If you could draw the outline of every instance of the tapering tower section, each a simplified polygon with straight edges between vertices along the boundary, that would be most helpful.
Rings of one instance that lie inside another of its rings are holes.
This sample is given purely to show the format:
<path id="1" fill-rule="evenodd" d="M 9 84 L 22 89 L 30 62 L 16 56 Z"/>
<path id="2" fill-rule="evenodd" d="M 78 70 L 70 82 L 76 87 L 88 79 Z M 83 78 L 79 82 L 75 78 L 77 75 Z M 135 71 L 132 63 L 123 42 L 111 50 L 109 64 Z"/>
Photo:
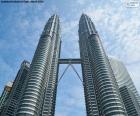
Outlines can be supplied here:
<path id="1" fill-rule="evenodd" d="M 80 51 L 82 67 L 84 86 L 85 98 L 86 104 L 87 116 L 127 116 L 126 112 L 121 96 L 120 97 L 119 89 L 117 84 L 112 70 L 107 56 L 102 45 L 100 38 L 91 19 L 86 15 L 82 13 L 79 24 L 79 39 Z"/>
<path id="2" fill-rule="evenodd" d="M 21 99 L 17 113 L 17 116 L 45 116 L 43 115 L 52 116 L 54 115 L 55 102 L 57 83 L 57 67 L 60 49 L 60 29 L 59 18 L 57 15 L 54 15 L 48 20 L 47 24 L 46 24 L 41 36 L 36 50 L 32 61 L 29 73 L 29 77 L 22 99 Z"/>
<path id="3" fill-rule="evenodd" d="M 15 116 L 15 112 L 17 111 L 18 105 L 21 98 L 23 92 L 26 85 L 27 79 L 28 81 L 28 76 L 27 76 L 29 71 L 30 65 L 30 63 L 28 61 L 24 60 L 21 65 L 19 70 L 13 83 L 9 94 L 4 102 L 4 103 L 1 114 L 0 115 L 1 116 Z"/>

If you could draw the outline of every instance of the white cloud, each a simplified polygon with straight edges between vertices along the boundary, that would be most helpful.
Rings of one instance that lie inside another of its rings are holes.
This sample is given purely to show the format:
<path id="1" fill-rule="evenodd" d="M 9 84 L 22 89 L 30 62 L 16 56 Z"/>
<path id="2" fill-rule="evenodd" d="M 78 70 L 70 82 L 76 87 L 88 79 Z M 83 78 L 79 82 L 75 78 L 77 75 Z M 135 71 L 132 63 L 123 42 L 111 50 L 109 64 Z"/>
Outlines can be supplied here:
<path id="1" fill-rule="evenodd" d="M 77 3 L 81 5 L 86 4 L 84 3 L 88 1 L 85 0 L 76 0 Z"/>

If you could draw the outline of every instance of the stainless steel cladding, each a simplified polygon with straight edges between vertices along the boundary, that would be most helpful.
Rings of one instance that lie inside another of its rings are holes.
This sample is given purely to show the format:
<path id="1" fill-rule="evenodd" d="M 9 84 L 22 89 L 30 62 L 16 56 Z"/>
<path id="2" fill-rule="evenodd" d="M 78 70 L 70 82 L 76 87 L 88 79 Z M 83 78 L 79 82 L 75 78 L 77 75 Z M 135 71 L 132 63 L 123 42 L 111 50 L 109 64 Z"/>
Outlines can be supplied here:
<path id="1" fill-rule="evenodd" d="M 90 18 L 86 15 L 82 13 L 79 24 L 79 40 L 81 59 L 82 69 L 83 75 L 84 87 L 86 106 L 87 112 L 87 116 L 127 116 L 127 115 L 121 96 L 119 92 L 119 89 L 116 81 L 111 67 L 107 56 L 103 47 L 102 43 L 93 23 Z"/>
<path id="2" fill-rule="evenodd" d="M 32 61 L 29 73 L 29 79 L 27 84 L 22 98 L 17 112 L 17 116 L 35 116 L 46 115 L 50 116 L 54 115 L 56 94 L 57 80 L 57 67 L 59 55 L 60 43 L 60 29 L 59 18 L 57 15 L 53 15 L 48 21 L 45 27 L 40 39 L 36 50 Z"/>

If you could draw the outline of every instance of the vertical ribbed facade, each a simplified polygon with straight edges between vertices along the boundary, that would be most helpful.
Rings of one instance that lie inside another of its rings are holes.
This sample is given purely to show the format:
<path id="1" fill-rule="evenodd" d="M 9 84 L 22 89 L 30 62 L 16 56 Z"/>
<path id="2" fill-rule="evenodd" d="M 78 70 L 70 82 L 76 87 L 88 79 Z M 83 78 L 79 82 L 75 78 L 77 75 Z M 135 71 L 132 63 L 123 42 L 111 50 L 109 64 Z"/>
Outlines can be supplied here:
<path id="1" fill-rule="evenodd" d="M 59 55 L 60 43 L 60 34 L 59 36 L 60 31 L 59 18 L 57 15 L 53 15 L 48 21 L 45 27 L 41 36 L 36 50 L 32 61 L 29 73 L 29 77 L 23 96 L 20 102 L 20 104 L 17 112 L 17 116 L 42 116 L 46 115 L 49 116 L 53 116 L 54 112 L 55 102 L 55 98 L 57 83 L 57 64 Z"/>
<path id="2" fill-rule="evenodd" d="M 27 61 L 23 61 L 20 68 L 14 81 L 12 87 L 11 91 L 7 99 L 8 100 L 6 100 L 4 105 L 0 116 L 15 116 L 15 113 L 18 107 L 18 105 L 22 95 L 22 93 L 24 90 L 25 84 L 26 86 L 26 81 L 28 80 L 28 76 L 27 76 L 29 71 L 30 63 Z"/>
<path id="3" fill-rule="evenodd" d="M 128 116 L 140 116 L 140 108 L 136 98 L 133 92 L 134 91 L 132 91 L 126 86 L 121 86 L 123 87 L 119 87 L 121 88 L 119 89 L 124 103 Z"/>
<path id="4" fill-rule="evenodd" d="M 8 98 L 12 88 L 12 84 L 14 83 L 10 82 L 5 86 L 5 87 L 0 98 L 0 115 L 3 108 L 3 106 L 4 106 L 6 101 Z"/>
<path id="5" fill-rule="evenodd" d="M 80 19 L 79 26 L 79 39 L 80 51 L 82 66 L 83 77 L 84 85 L 85 98 L 86 104 L 87 116 L 127 116 L 125 108 L 122 99 L 120 95 L 118 86 L 115 79 L 114 75 L 107 57 L 101 42 L 98 34 L 93 23 L 89 17 L 87 15 L 83 14 Z"/>
<path id="6" fill-rule="evenodd" d="M 109 58 L 111 66 L 112 66 L 113 71 L 115 75 L 116 80 L 118 84 L 119 88 L 123 86 L 127 86 L 134 94 L 136 98 L 138 103 L 139 103 L 139 108 L 140 106 L 140 96 L 131 78 L 125 66 L 122 62 L 118 60 L 113 58 Z"/>
<path id="7" fill-rule="evenodd" d="M 126 108 L 126 110 L 128 114 L 128 116 L 140 116 L 140 97 L 136 88 L 127 70 L 125 66 L 122 62 L 118 60 L 113 58 L 109 58 L 111 66 L 112 66 L 113 71 L 115 75 L 116 80 L 120 89 L 120 91 L 122 98 L 124 102 L 124 104 Z"/>

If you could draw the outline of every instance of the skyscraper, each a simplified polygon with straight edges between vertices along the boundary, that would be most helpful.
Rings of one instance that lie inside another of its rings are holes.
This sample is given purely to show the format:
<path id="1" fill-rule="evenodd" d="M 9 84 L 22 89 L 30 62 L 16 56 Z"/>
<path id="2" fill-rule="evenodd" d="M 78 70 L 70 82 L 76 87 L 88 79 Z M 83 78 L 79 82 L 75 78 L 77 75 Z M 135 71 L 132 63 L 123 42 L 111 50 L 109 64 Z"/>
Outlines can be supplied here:
<path id="1" fill-rule="evenodd" d="M 119 86 L 119 88 L 124 87 L 122 86 L 127 86 L 134 94 L 139 104 L 140 107 L 140 97 L 137 90 L 136 89 L 136 88 L 128 72 L 126 68 L 122 62 L 114 58 L 109 57 L 111 58 L 109 58 L 114 74 L 115 74 L 115 77 Z"/>
<path id="2" fill-rule="evenodd" d="M 126 108 L 126 110 L 128 114 L 128 116 L 140 116 L 140 97 L 132 80 L 126 68 L 122 62 L 116 59 L 112 58 L 110 58 L 110 62 L 115 75 L 116 80 L 119 86 L 121 95 Z"/>
<path id="3" fill-rule="evenodd" d="M 99 36 L 91 19 L 87 15 L 83 14 L 82 15 L 79 22 L 79 37 L 80 55 L 81 59 L 60 59 L 60 50 L 61 46 L 59 17 L 56 15 L 51 16 L 46 24 L 41 36 L 30 67 L 27 68 L 28 75 L 21 79 L 23 67 L 22 66 L 20 70 L 14 83 L 16 89 L 12 89 L 11 94 L 6 105 L 10 108 L 14 106 L 12 109 L 3 111 L 5 112 L 9 112 L 17 116 L 54 116 L 55 108 L 56 95 L 58 82 L 58 74 L 59 64 L 68 64 L 68 66 L 72 64 L 81 64 L 82 66 L 83 79 L 79 79 L 83 82 L 85 97 L 87 116 L 127 116 L 127 114 L 124 103 L 119 90 L 120 85 L 121 85 L 115 76 L 113 71 L 109 60 L 106 54 Z M 14 104 L 18 99 L 17 105 L 10 104 L 10 99 L 13 103 L 12 99 L 15 99 Z M 128 84 L 130 89 L 134 90 L 134 88 Z M 17 93 L 23 91 L 23 93 L 18 95 Z M 22 88 L 21 83 L 24 83 Z M 1 115 L 4 116 L 6 115 Z"/>
<path id="4" fill-rule="evenodd" d="M 4 88 L 4 89 L 0 98 L 0 113 L 1 115 L 1 111 L 4 105 L 6 100 L 7 100 L 9 95 L 11 91 L 12 86 L 12 82 L 9 82 Z"/>
<path id="5" fill-rule="evenodd" d="M 36 50 L 32 61 L 29 73 L 29 79 L 26 86 L 25 91 L 22 98 L 17 112 L 17 116 L 40 116 L 38 115 L 45 116 L 52 116 L 54 115 L 56 94 L 57 80 L 57 68 L 59 55 L 60 43 L 60 31 L 59 18 L 57 15 L 53 15 L 48 21 L 47 24 L 46 24 L 41 36 Z"/>
<path id="6" fill-rule="evenodd" d="M 27 76 L 29 69 L 30 65 L 29 62 L 25 61 L 23 61 L 19 70 L 13 83 L 13 84 L 10 94 L 8 96 L 7 100 L 6 100 L 4 105 L 2 109 L 1 116 L 14 116 L 18 106 L 18 104 L 21 98 L 22 94 L 24 90 L 24 86 L 25 86 L 28 79 L 27 80 Z"/>
<path id="7" fill-rule="evenodd" d="M 124 86 L 120 87 L 120 92 L 125 106 L 128 116 L 140 116 L 140 108 L 137 100 L 136 99 L 135 95 L 134 95 L 133 91 L 131 91 L 127 86 Z"/>
<path id="8" fill-rule="evenodd" d="M 83 79 L 85 96 L 87 115 L 88 116 L 127 116 L 126 111 L 120 94 L 118 86 L 107 56 L 103 47 L 99 36 L 92 21 L 91 20 L 87 15 L 83 14 L 82 15 L 79 24 L 79 42 L 80 48 L 81 62 L 83 75 Z"/>

